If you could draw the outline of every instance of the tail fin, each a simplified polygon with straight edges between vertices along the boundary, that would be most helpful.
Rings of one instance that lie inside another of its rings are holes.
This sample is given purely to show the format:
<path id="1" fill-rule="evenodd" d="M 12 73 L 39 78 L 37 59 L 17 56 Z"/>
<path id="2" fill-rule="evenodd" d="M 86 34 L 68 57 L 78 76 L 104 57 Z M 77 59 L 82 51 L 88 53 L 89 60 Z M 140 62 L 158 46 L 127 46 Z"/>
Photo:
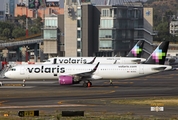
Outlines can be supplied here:
<path id="1" fill-rule="evenodd" d="M 164 65 L 166 57 L 167 52 L 169 45 L 169 41 L 165 41 L 161 42 L 158 46 L 148 58 L 145 62 L 144 64 L 159 64 Z"/>
<path id="2" fill-rule="evenodd" d="M 127 57 L 136 57 L 140 58 L 141 56 L 142 51 L 143 49 L 144 41 L 138 41 L 136 44 L 131 50 L 128 54 Z"/>

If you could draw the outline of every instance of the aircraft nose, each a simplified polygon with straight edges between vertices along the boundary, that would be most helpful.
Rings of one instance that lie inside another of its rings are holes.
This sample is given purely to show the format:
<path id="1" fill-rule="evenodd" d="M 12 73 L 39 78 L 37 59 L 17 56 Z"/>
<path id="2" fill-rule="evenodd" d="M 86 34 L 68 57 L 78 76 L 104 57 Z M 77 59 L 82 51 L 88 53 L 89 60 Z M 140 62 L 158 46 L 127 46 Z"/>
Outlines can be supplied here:
<path id="1" fill-rule="evenodd" d="M 5 75 L 5 77 L 9 78 L 10 74 L 11 73 L 7 72 L 3 75 Z"/>

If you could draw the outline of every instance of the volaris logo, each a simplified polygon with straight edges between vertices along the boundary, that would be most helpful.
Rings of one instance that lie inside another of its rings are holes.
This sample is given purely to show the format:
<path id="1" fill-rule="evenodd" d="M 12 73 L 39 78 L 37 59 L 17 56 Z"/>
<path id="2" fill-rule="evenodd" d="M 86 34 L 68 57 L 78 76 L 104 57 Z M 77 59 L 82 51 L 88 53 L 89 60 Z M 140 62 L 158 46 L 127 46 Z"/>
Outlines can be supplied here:
<path id="1" fill-rule="evenodd" d="M 135 45 L 137 46 L 133 46 L 135 47 L 130 51 L 132 51 L 132 55 L 133 53 L 135 57 L 142 51 L 142 49 L 138 47 L 140 46 Z"/>
<path id="2" fill-rule="evenodd" d="M 152 55 L 152 59 L 154 59 L 156 63 L 159 63 L 159 60 L 162 60 L 163 56 L 166 56 L 165 52 L 162 52 L 162 50 L 158 48 L 157 48 L 153 54 Z"/>

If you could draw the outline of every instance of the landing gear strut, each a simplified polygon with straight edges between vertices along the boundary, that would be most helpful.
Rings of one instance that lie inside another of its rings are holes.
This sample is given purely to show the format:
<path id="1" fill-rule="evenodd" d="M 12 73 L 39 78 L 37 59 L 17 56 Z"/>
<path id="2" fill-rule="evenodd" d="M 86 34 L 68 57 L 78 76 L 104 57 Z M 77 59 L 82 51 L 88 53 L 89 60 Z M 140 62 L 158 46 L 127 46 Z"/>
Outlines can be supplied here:
<path id="1" fill-rule="evenodd" d="M 86 87 L 91 87 L 92 85 L 92 83 L 88 80 L 89 81 L 84 81 L 83 86 Z"/>
<path id="2" fill-rule="evenodd" d="M 22 86 L 25 87 L 27 85 L 25 84 L 26 80 L 24 79 L 23 79 L 23 83 Z"/>

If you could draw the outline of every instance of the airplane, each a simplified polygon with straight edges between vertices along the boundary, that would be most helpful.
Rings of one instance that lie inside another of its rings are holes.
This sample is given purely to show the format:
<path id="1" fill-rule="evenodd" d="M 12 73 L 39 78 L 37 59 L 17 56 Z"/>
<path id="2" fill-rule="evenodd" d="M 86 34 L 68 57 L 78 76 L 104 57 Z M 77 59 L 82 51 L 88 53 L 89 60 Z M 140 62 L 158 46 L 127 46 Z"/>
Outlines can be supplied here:
<path id="1" fill-rule="evenodd" d="M 168 41 L 161 43 L 148 58 L 145 62 L 144 64 L 100 64 L 99 62 L 96 64 L 40 64 L 22 65 L 16 66 L 12 68 L 8 71 L 5 74 L 6 77 L 11 79 L 40 80 L 45 80 L 58 79 L 60 85 L 70 85 L 79 83 L 83 80 L 83 86 L 85 87 L 90 86 L 93 84 L 89 81 L 92 80 L 100 80 L 104 79 L 104 80 L 108 79 L 117 80 L 122 79 L 126 79 L 144 76 L 157 73 L 164 71 L 171 70 L 173 66 L 165 65 L 164 64 L 165 60 L 169 43 Z"/>
<path id="2" fill-rule="evenodd" d="M 138 41 L 136 44 L 131 50 L 128 54 L 127 57 L 119 57 L 113 56 L 115 57 L 56 57 L 50 58 L 43 63 L 44 64 L 97 64 L 99 62 L 102 64 L 126 64 L 128 63 L 135 64 L 141 63 L 147 60 L 145 58 L 141 58 L 142 48 L 143 50 L 144 41 Z"/>
<path id="3" fill-rule="evenodd" d="M 174 56 L 169 58 L 168 57 L 168 61 L 169 65 L 178 65 L 178 57 Z"/>

